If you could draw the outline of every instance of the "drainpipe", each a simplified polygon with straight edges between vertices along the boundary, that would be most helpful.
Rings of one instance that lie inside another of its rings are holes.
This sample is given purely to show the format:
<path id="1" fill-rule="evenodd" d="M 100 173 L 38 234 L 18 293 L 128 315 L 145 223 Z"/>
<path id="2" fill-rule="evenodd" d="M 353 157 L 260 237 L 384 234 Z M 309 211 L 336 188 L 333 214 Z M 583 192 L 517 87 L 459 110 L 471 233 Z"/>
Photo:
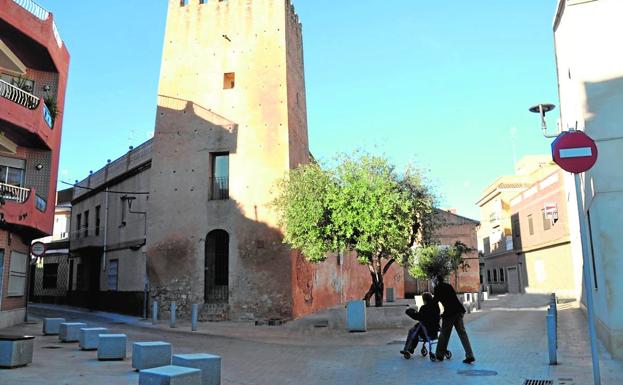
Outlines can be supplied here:
<path id="1" fill-rule="evenodd" d="M 109 205 L 109 195 L 108 191 L 109 191 L 108 187 L 106 187 L 105 194 L 105 222 L 104 231 L 103 250 L 101 266 L 102 266 L 102 271 L 106 271 L 106 267 L 107 261 L 106 256 L 107 258 L 107 231 L 108 227 Z M 101 283 L 101 278 L 100 281 Z"/>

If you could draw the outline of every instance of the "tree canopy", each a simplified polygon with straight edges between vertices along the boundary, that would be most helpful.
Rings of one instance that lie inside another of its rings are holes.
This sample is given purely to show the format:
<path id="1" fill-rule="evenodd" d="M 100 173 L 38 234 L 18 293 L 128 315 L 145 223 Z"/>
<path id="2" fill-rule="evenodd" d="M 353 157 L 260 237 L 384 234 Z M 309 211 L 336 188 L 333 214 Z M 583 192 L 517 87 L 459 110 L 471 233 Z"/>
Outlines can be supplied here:
<path id="1" fill-rule="evenodd" d="M 414 244 L 432 237 L 434 196 L 421 173 L 410 167 L 400 174 L 385 158 L 366 154 L 356 154 L 352 156 L 340 155 L 334 167 L 323 168 L 315 163 L 302 165 L 292 171 L 279 184 L 278 195 L 274 203 L 284 230 L 284 242 L 301 251 L 308 261 L 317 263 L 326 259 L 331 252 L 355 251 L 359 263 L 368 265 L 372 279 L 371 290 L 365 295 L 367 301 L 374 292 L 377 304 L 382 300 L 383 282 L 382 278 L 393 262 L 406 262 Z"/>

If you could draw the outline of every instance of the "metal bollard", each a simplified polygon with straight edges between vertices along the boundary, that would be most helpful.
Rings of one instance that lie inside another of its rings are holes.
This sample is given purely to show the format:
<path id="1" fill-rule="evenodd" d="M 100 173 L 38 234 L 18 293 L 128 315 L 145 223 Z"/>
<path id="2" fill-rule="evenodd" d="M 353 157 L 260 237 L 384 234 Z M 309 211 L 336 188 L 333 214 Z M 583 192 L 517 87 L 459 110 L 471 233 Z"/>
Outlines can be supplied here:
<path id="1" fill-rule="evenodd" d="M 548 339 L 548 345 L 549 357 L 550 365 L 557 365 L 557 357 L 556 344 L 557 346 L 556 329 L 555 320 L 553 314 L 549 313 L 546 317 L 547 322 L 546 320 Z"/>
<path id="2" fill-rule="evenodd" d="M 157 323 L 158 317 L 158 303 L 157 301 L 153 301 L 152 306 L 152 323 L 155 324 Z"/>
<path id="3" fill-rule="evenodd" d="M 198 304 L 193 304 L 192 306 L 191 325 L 191 331 L 195 331 L 197 330 L 198 310 Z"/>
<path id="4" fill-rule="evenodd" d="M 170 306 L 170 328 L 175 328 L 176 326 L 176 303 L 174 302 L 172 302 Z"/>

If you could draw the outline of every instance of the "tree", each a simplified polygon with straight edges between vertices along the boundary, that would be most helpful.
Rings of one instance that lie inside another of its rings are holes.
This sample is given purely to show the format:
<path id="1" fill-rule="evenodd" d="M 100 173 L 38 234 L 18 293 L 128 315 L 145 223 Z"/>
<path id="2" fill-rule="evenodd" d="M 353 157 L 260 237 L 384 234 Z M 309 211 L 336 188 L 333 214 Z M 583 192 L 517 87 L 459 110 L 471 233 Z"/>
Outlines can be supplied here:
<path id="1" fill-rule="evenodd" d="M 434 198 L 422 175 L 411 167 L 400 175 L 385 158 L 363 154 L 357 154 L 349 157 L 345 155 L 338 157 L 335 167 L 325 169 L 314 163 L 299 166 L 280 182 L 277 197 L 274 203 L 284 230 L 284 242 L 301 251 L 308 262 L 317 263 L 324 261 L 330 253 L 353 251 L 359 263 L 367 265 L 372 281 L 370 288 L 363 298 L 368 305 L 371 297 L 375 295 L 375 306 L 382 306 L 384 288 L 383 277 L 395 262 L 402 264 L 406 262 L 413 246 L 419 240 L 430 236 L 424 224 L 431 223 Z"/>
<path id="2" fill-rule="evenodd" d="M 456 271 L 465 264 L 462 255 L 471 251 L 471 249 L 458 240 L 453 246 L 428 245 L 416 248 L 413 252 L 409 260 L 409 265 L 408 270 L 409 274 L 418 279 L 431 279 L 440 275 L 445 277 Z"/>

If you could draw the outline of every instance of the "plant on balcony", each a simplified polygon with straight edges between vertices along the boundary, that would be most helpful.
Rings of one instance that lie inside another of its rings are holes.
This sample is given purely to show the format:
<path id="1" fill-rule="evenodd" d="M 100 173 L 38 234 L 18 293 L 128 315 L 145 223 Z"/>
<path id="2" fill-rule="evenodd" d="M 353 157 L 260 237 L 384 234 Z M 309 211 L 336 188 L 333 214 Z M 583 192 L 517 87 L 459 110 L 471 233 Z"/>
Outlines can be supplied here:
<path id="1" fill-rule="evenodd" d="M 461 268 L 467 267 L 462 255 L 474 251 L 458 240 L 453 246 L 446 246 L 432 245 L 420 247 L 413 250 L 409 258 L 408 269 L 409 274 L 414 277 L 420 279 L 431 279 L 440 275 L 445 277 Z"/>
<path id="2" fill-rule="evenodd" d="M 55 97 L 51 95 L 47 94 L 44 98 L 44 102 L 48 109 L 52 118 L 54 121 L 56 117 L 58 112 L 57 102 Z"/>
<path id="3" fill-rule="evenodd" d="M 301 251 L 307 262 L 318 263 L 324 261 L 330 253 L 346 253 L 345 258 L 356 258 L 359 263 L 367 266 L 371 277 L 371 286 L 363 297 L 367 304 L 374 295 L 376 307 L 382 306 L 384 287 L 384 276 L 394 263 L 402 264 L 407 261 L 412 246 L 418 241 L 430 238 L 434 198 L 431 189 L 418 171 L 410 168 L 400 174 L 385 158 L 363 154 L 338 156 L 334 167 L 324 169 L 315 163 L 303 165 L 293 170 L 279 185 L 278 196 L 274 203 L 284 230 L 284 242 Z"/>

